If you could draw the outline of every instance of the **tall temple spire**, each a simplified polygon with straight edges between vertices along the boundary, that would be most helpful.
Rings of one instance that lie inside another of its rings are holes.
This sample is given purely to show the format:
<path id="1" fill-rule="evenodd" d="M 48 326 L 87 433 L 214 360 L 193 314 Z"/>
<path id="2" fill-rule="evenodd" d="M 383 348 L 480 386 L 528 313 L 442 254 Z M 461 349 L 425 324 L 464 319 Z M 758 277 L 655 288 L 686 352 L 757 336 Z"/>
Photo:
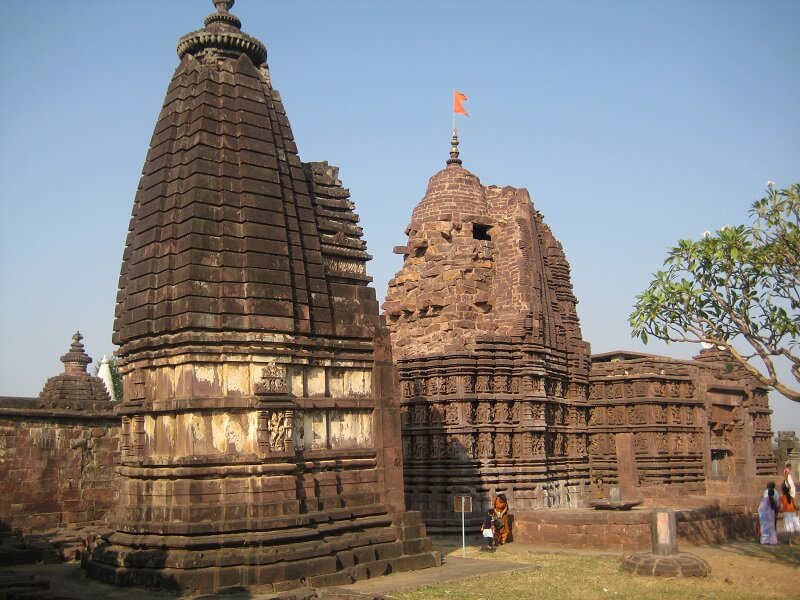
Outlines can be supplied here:
<path id="1" fill-rule="evenodd" d="M 457 130 L 453 127 L 453 133 L 451 142 L 450 157 L 447 161 L 447 165 L 456 164 L 461 165 L 462 161 L 459 157 L 459 149 L 458 151 L 459 142 L 457 134 Z"/>
<path id="2" fill-rule="evenodd" d="M 282 100 L 268 76 L 265 45 L 241 31 L 230 0 L 217 0 L 203 28 L 180 38 L 177 64 L 152 136 L 134 203 L 120 274 L 113 334 L 123 380 L 120 494 L 108 521 L 112 530 L 84 565 L 92 576 L 121 584 L 205 591 L 233 585 L 274 585 L 281 589 L 302 580 L 310 585 L 340 583 L 383 569 L 400 570 L 436 564 L 418 514 L 405 513 L 399 441 L 399 403 L 395 398 L 390 347 L 365 264 L 370 259 L 354 207 L 332 164 L 301 162 Z M 374 543 L 391 532 L 393 558 L 375 555 Z M 359 565 L 338 560 L 342 552 L 359 558 Z"/>

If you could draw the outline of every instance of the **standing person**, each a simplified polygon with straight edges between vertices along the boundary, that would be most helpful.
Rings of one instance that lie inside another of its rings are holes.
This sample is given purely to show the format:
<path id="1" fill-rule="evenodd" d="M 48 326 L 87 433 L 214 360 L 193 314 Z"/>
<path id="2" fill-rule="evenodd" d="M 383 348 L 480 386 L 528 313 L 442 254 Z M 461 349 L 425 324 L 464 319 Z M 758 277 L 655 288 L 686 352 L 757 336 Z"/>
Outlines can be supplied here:
<path id="1" fill-rule="evenodd" d="M 768 545 L 778 545 L 776 526 L 778 503 L 777 495 L 774 481 L 769 483 L 762 497 L 758 510 L 760 530 L 760 543 Z"/>
<path id="2" fill-rule="evenodd" d="M 494 549 L 495 528 L 494 525 L 495 514 L 493 510 L 489 510 L 485 516 L 481 528 L 481 533 L 483 538 L 487 540 L 487 545 L 485 549 L 490 550 Z"/>
<path id="3" fill-rule="evenodd" d="M 793 480 L 792 473 L 792 468 L 790 463 L 786 463 L 784 469 L 784 483 L 789 489 L 790 496 L 794 499 L 796 496 L 796 489 L 795 484 Z"/>
<path id="4" fill-rule="evenodd" d="M 508 512 L 509 510 L 509 506 L 505 495 L 501 493 L 496 496 L 493 503 L 493 507 L 497 517 L 502 523 L 502 528 L 497 528 L 496 535 L 498 545 L 505 544 L 510 533 Z"/>
<path id="5" fill-rule="evenodd" d="M 790 494 L 790 487 L 784 483 L 781 489 L 782 493 L 780 497 L 780 509 L 783 514 L 784 528 L 787 533 L 787 544 L 792 546 L 797 538 L 796 534 L 800 533 L 800 520 L 798 516 L 795 500 Z"/>

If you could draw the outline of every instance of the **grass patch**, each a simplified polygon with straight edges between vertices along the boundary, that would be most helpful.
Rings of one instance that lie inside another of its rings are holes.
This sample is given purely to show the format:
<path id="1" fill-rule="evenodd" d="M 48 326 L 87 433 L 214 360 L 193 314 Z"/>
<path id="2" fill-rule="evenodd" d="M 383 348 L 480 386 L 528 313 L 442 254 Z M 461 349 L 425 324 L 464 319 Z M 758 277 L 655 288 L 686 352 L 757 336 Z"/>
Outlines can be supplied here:
<path id="1" fill-rule="evenodd" d="M 496 553 L 482 553 L 473 547 L 467 549 L 467 557 L 535 565 L 539 568 L 507 574 L 482 577 L 460 582 L 427 587 L 407 592 L 395 592 L 390 595 L 397 600 L 493 600 L 534 598 L 538 600 L 585 600 L 598 598 L 620 600 L 678 600 L 711 599 L 752 600 L 800 598 L 800 549 L 781 547 L 766 549 L 756 544 L 739 543 L 721 547 L 682 548 L 708 561 L 712 569 L 711 576 L 704 578 L 667 578 L 634 576 L 621 569 L 622 555 L 565 552 L 513 551 L 504 548 Z M 461 556 L 461 549 L 442 548 L 448 555 Z"/>

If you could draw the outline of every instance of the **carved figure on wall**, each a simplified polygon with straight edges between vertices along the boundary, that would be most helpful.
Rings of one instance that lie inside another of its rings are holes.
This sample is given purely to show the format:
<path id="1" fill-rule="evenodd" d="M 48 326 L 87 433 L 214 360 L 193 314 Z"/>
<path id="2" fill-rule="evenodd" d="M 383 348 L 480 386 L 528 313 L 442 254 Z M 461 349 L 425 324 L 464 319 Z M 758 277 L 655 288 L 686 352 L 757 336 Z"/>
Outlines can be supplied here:
<path id="1" fill-rule="evenodd" d="M 513 377 L 511 380 L 511 385 L 510 390 L 512 394 L 519 394 L 520 392 L 520 379 L 517 377 Z"/>
<path id="2" fill-rule="evenodd" d="M 423 459 L 428 458 L 428 443 L 427 436 L 422 435 L 414 437 L 414 459 Z"/>
<path id="3" fill-rule="evenodd" d="M 442 435 L 438 434 L 431 435 L 431 458 L 438 459 L 443 457 L 445 453 L 444 441 Z"/>
<path id="4" fill-rule="evenodd" d="M 531 445 L 532 455 L 537 456 L 544 455 L 544 440 L 542 434 L 532 434 L 531 441 Z"/>
<path id="5" fill-rule="evenodd" d="M 626 382 L 625 387 L 625 396 L 628 398 L 632 398 L 634 395 L 634 387 L 632 382 Z"/>
<path id="6" fill-rule="evenodd" d="M 400 411 L 401 428 L 406 428 L 410 425 L 409 408 L 407 405 L 402 405 Z"/>
<path id="7" fill-rule="evenodd" d="M 512 438 L 512 456 L 515 458 L 519 458 L 524 456 L 523 434 L 515 434 Z"/>
<path id="8" fill-rule="evenodd" d="M 489 376 L 483 375 L 479 375 L 476 380 L 475 389 L 476 393 L 489 393 L 490 391 Z"/>
<path id="9" fill-rule="evenodd" d="M 486 424 L 491 422 L 491 413 L 490 404 L 487 402 L 479 402 L 477 407 L 476 414 L 476 422 L 480 424 Z"/>
<path id="10" fill-rule="evenodd" d="M 462 384 L 464 388 L 465 393 L 474 393 L 473 377 L 469 375 L 463 375 L 461 378 Z"/>
<path id="11" fill-rule="evenodd" d="M 430 406 L 429 415 L 429 423 L 434 425 L 442 423 L 442 405 L 439 403 L 435 403 Z"/>
<path id="12" fill-rule="evenodd" d="M 589 412 L 590 416 L 589 421 L 590 426 L 594 425 L 598 425 L 604 423 L 602 418 L 604 415 L 605 409 L 601 408 L 591 408 Z"/>
<path id="13" fill-rule="evenodd" d="M 286 378 L 286 370 L 284 366 L 274 363 L 270 363 L 261 369 L 261 379 L 255 383 L 255 394 L 289 393 L 289 387 Z"/>
<path id="14" fill-rule="evenodd" d="M 623 385 L 620 383 L 617 383 L 613 384 L 613 394 L 614 398 L 619 399 L 623 398 Z"/>
<path id="15" fill-rule="evenodd" d="M 659 404 L 654 407 L 655 423 L 666 423 L 667 419 L 667 411 L 665 406 Z"/>
<path id="16" fill-rule="evenodd" d="M 473 435 L 469 434 L 463 434 L 459 436 L 460 443 L 462 446 L 462 453 L 463 457 L 470 460 L 475 458 L 475 440 Z"/>
<path id="17" fill-rule="evenodd" d="M 634 395 L 637 397 L 644 397 L 647 393 L 648 387 L 648 383 L 644 381 L 638 381 L 634 383 Z"/>
<path id="18" fill-rule="evenodd" d="M 666 433 L 658 433 L 657 440 L 657 448 L 659 453 L 667 453 L 668 451 L 667 437 Z"/>
<path id="19" fill-rule="evenodd" d="M 505 458 L 509 455 L 510 446 L 509 435 L 504 433 L 496 434 L 495 443 L 495 454 L 497 458 Z"/>
<path id="20" fill-rule="evenodd" d="M 495 408 L 495 422 L 500 424 L 504 423 L 508 420 L 509 414 L 508 407 L 507 403 L 501 401 L 496 403 Z"/>
<path id="21" fill-rule="evenodd" d="M 686 408 L 685 406 L 685 423 L 691 425 L 694 423 L 694 411 L 692 407 L 691 406 L 687 406 Z"/>
<path id="22" fill-rule="evenodd" d="M 673 381 L 669 382 L 667 390 L 670 397 L 676 398 L 680 396 L 678 383 Z"/>
<path id="23" fill-rule="evenodd" d="M 492 438 L 490 433 L 486 432 L 479 433 L 478 442 L 478 454 L 479 458 L 486 459 L 491 458 L 493 450 L 492 445 Z"/>
<path id="24" fill-rule="evenodd" d="M 531 415 L 531 419 L 534 421 L 541 421 L 543 416 L 544 410 L 542 404 L 537 402 L 537 403 L 530 403 Z"/>
<path id="25" fill-rule="evenodd" d="M 464 405 L 466 413 L 465 416 L 466 422 L 469 424 L 476 424 L 476 416 L 477 402 L 469 402 Z"/>
<path id="26" fill-rule="evenodd" d="M 517 423 L 521 421 L 521 402 L 513 402 L 511 409 L 511 418 L 512 422 Z"/>
<path id="27" fill-rule="evenodd" d="M 414 393 L 414 382 L 409 380 L 402 380 L 401 385 L 402 393 L 404 398 L 411 398 Z"/>
<path id="28" fill-rule="evenodd" d="M 458 406 L 455 402 L 450 402 L 446 404 L 446 423 L 449 425 L 456 425 L 459 423 Z"/>
<path id="29" fill-rule="evenodd" d="M 286 439 L 287 429 L 287 416 L 285 412 L 272 411 L 270 415 L 269 422 L 269 436 L 271 449 L 276 450 L 283 450 L 285 446 L 284 441 Z"/>
<path id="30" fill-rule="evenodd" d="M 671 405 L 670 407 L 671 419 L 672 423 L 677 424 L 681 424 L 681 407 L 677 405 Z"/>
<path id="31" fill-rule="evenodd" d="M 424 425 L 427 421 L 427 405 L 420 403 L 416 404 L 411 406 L 412 425 Z"/>
<path id="32" fill-rule="evenodd" d="M 449 376 L 446 380 L 446 388 L 444 393 L 448 394 L 448 395 L 452 394 L 456 394 L 458 390 L 458 385 L 457 376 Z"/>
<path id="33" fill-rule="evenodd" d="M 586 451 L 586 443 L 585 436 L 580 434 L 574 437 L 574 451 L 575 455 L 580 456 L 584 455 Z"/>
<path id="34" fill-rule="evenodd" d="M 648 453 L 648 443 L 644 433 L 635 433 L 633 442 L 635 454 L 644 454 Z"/>
<path id="35" fill-rule="evenodd" d="M 664 382 L 660 381 L 656 381 L 652 383 L 653 395 L 657 397 L 664 397 Z"/>
<path id="36" fill-rule="evenodd" d="M 508 388 L 507 377 L 504 375 L 495 375 L 493 379 L 493 393 L 508 393 Z"/>

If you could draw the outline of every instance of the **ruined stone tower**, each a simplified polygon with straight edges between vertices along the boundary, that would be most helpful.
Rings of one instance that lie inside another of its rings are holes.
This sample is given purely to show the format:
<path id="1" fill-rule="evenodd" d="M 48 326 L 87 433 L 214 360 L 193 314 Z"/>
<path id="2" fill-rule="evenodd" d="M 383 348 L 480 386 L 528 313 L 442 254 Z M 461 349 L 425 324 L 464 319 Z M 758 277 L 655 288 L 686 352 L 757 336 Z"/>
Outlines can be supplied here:
<path id="1" fill-rule="evenodd" d="M 589 346 L 582 340 L 568 265 L 562 249 L 534 207 L 526 189 L 484 187 L 476 176 L 462 167 L 456 134 L 446 168 L 431 177 L 425 196 L 415 208 L 406 231 L 408 244 L 394 250 L 404 256 L 404 265 L 390 282 L 384 309 L 401 380 L 406 502 L 421 511 L 430 530 L 460 527 L 460 517 L 453 512 L 453 495 L 468 494 L 480 500 L 472 512 L 473 521 L 489 502 L 492 491 L 505 493 L 514 509 L 575 505 L 588 479 L 586 432 Z"/>
<path id="2" fill-rule="evenodd" d="M 133 209 L 121 270 L 114 334 L 124 380 L 121 482 L 118 503 L 108 519 L 115 531 L 95 550 L 86 565 L 90 575 L 117 583 L 200 590 L 271 583 L 277 590 L 299 585 L 327 585 L 436 563 L 418 514 L 404 511 L 399 413 L 389 341 L 365 267 L 369 258 L 353 206 L 334 166 L 300 161 L 280 96 L 271 86 L 263 43 L 241 32 L 239 19 L 228 11 L 234 1 L 216 1 L 203 29 L 182 37 L 178 46 L 179 61 L 153 135 Z"/>

